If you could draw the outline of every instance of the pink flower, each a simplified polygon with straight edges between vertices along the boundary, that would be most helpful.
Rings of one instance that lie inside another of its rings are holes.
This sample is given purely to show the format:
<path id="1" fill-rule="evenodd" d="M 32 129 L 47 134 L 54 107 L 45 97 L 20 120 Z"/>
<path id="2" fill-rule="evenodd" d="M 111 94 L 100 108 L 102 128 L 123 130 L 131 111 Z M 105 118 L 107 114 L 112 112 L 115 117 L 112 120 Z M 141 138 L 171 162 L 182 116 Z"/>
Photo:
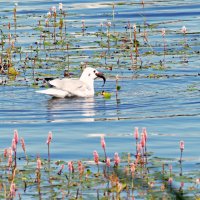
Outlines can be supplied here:
<path id="1" fill-rule="evenodd" d="M 53 13 L 56 13 L 56 7 L 54 6 L 52 6 L 51 9 Z"/>
<path id="2" fill-rule="evenodd" d="M 84 167 L 81 161 L 78 161 L 78 168 L 79 174 L 82 174 L 84 170 Z"/>
<path id="3" fill-rule="evenodd" d="M 153 188 L 155 184 L 152 180 L 151 182 L 148 183 L 151 188 Z"/>
<path id="4" fill-rule="evenodd" d="M 182 33 L 185 34 L 186 34 L 187 30 L 185 26 L 183 26 L 181 30 Z"/>
<path id="5" fill-rule="evenodd" d="M 10 195 L 11 197 L 15 197 L 16 195 L 16 187 L 14 183 L 11 183 L 10 190 Z"/>
<path id="6" fill-rule="evenodd" d="M 63 4 L 61 3 L 59 3 L 59 10 L 62 10 L 63 8 Z"/>
<path id="7" fill-rule="evenodd" d="M 185 187 L 184 186 L 184 182 L 181 182 L 180 185 L 181 188 Z"/>
<path id="8" fill-rule="evenodd" d="M 137 29 L 136 24 L 133 24 L 134 33 L 135 32 L 136 32 Z"/>
<path id="9" fill-rule="evenodd" d="M 109 167 L 110 167 L 110 158 L 107 157 L 106 160 L 106 166 Z"/>
<path id="10" fill-rule="evenodd" d="M 141 135 L 141 141 L 140 141 L 142 148 L 144 148 L 146 143 L 145 137 L 143 132 Z"/>
<path id="11" fill-rule="evenodd" d="M 99 156 L 96 150 L 93 152 L 94 160 L 94 161 L 98 166 L 99 160 Z"/>
<path id="12" fill-rule="evenodd" d="M 119 75 L 117 74 L 115 78 L 116 78 L 116 81 L 120 80 L 119 79 Z"/>
<path id="13" fill-rule="evenodd" d="M 161 33 L 164 38 L 166 32 L 164 27 L 163 29 L 162 27 Z"/>
<path id="14" fill-rule="evenodd" d="M 184 141 L 180 141 L 180 150 L 183 151 L 184 149 Z"/>
<path id="15" fill-rule="evenodd" d="M 37 169 L 39 169 L 40 170 L 42 166 L 42 164 L 40 158 L 38 156 L 37 161 Z"/>
<path id="16" fill-rule="evenodd" d="M 64 164 L 62 164 L 61 167 L 62 171 L 64 168 Z"/>
<path id="17" fill-rule="evenodd" d="M 20 141 L 23 151 L 26 152 L 25 146 L 25 142 L 23 138 L 21 138 Z"/>
<path id="18" fill-rule="evenodd" d="M 135 139 L 138 140 L 139 136 L 138 127 L 135 127 L 134 134 Z"/>
<path id="19" fill-rule="evenodd" d="M 70 172 L 73 172 L 74 170 L 73 163 L 74 162 L 70 161 L 68 163 L 68 168 Z"/>
<path id="20" fill-rule="evenodd" d="M 120 162 L 120 158 L 117 152 L 114 154 L 114 162 L 115 166 L 118 166 Z"/>
<path id="21" fill-rule="evenodd" d="M 12 148 L 10 146 L 7 150 L 7 154 L 8 156 L 12 156 L 13 152 Z"/>
<path id="22" fill-rule="evenodd" d="M 143 128 L 142 130 L 144 137 L 146 143 L 147 140 L 147 133 L 146 128 Z"/>
<path id="23" fill-rule="evenodd" d="M 196 182 L 197 186 L 198 185 L 200 184 L 200 178 L 197 178 L 195 182 Z"/>
<path id="24" fill-rule="evenodd" d="M 171 176 L 168 180 L 168 183 L 171 185 L 173 181 L 173 178 Z"/>
<path id="25" fill-rule="evenodd" d="M 47 15 L 48 18 L 52 17 L 51 16 L 51 12 L 48 12 Z"/>
<path id="26" fill-rule="evenodd" d="M 8 149 L 6 149 L 8 148 L 4 149 L 4 157 L 5 159 L 8 155 Z"/>
<path id="27" fill-rule="evenodd" d="M 110 27 L 111 26 L 111 22 L 109 20 L 107 23 L 106 21 L 106 26 Z"/>
<path id="28" fill-rule="evenodd" d="M 52 132 L 50 131 L 48 135 L 47 142 L 45 142 L 49 145 L 51 143 L 52 137 Z"/>
<path id="29" fill-rule="evenodd" d="M 101 145 L 104 150 L 105 150 L 106 145 L 103 134 L 101 137 Z"/>
<path id="30" fill-rule="evenodd" d="M 138 143 L 137 146 L 137 151 L 139 154 L 142 150 L 142 146 L 141 143 Z"/>
<path id="31" fill-rule="evenodd" d="M 16 142 L 14 138 L 13 137 L 12 144 L 11 146 L 13 151 L 16 152 L 16 147 L 17 149 L 16 144 Z"/>
<path id="32" fill-rule="evenodd" d="M 133 163 L 130 164 L 131 168 L 130 169 L 132 174 L 134 174 L 134 173 L 136 169 L 135 164 Z"/>
<path id="33" fill-rule="evenodd" d="M 64 164 L 62 164 L 60 169 L 58 173 L 58 175 L 62 175 L 61 174 L 64 168 Z"/>
<path id="34" fill-rule="evenodd" d="M 18 144 L 19 139 L 18 135 L 18 131 L 16 130 L 14 130 L 14 137 L 16 145 Z"/>
<path id="35" fill-rule="evenodd" d="M 8 160 L 8 167 L 11 167 L 12 165 L 12 155 L 9 155 Z"/>

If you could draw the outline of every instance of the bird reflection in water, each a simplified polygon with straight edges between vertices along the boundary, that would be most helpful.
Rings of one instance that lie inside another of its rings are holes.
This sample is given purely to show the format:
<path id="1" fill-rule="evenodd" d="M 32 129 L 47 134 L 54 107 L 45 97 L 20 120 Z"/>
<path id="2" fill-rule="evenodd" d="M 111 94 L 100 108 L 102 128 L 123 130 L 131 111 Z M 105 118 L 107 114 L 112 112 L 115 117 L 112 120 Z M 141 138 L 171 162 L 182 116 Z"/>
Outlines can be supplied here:
<path id="1" fill-rule="evenodd" d="M 95 100 L 92 96 L 91 98 L 52 98 L 47 101 L 47 121 L 53 123 L 72 122 L 91 122 L 95 120 L 96 111 L 95 110 Z"/>

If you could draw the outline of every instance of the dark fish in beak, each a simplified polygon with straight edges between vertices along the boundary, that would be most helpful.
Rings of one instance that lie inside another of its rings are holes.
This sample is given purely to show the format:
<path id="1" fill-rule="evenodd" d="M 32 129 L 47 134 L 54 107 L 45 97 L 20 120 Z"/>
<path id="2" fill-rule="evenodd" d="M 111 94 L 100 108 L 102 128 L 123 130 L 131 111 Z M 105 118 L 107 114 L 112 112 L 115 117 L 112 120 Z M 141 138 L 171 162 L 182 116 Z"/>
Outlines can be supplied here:
<path id="1" fill-rule="evenodd" d="M 99 72 L 95 73 L 96 76 L 103 79 L 104 82 L 103 87 L 105 85 L 106 79 L 103 73 Z"/>

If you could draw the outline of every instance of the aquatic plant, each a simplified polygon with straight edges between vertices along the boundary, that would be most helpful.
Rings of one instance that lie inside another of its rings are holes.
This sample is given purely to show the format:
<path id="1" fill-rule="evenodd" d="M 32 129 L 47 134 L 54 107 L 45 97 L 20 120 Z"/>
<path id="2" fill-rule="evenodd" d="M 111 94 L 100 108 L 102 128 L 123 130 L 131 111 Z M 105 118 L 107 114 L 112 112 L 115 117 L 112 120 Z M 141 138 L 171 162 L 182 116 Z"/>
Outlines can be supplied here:
<path id="1" fill-rule="evenodd" d="M 78 29 L 80 26 L 80 20 L 72 20 L 69 18 L 75 16 L 69 12 L 67 14 L 62 3 L 58 4 L 59 13 L 54 5 L 42 16 L 35 16 L 36 20 L 35 24 L 32 28 L 34 33 L 28 36 L 37 43 L 20 46 L 20 41 L 24 36 L 25 32 L 21 37 L 18 27 L 23 27 L 23 25 L 17 11 L 18 5 L 14 5 L 13 11 L 14 24 L 9 17 L 6 22 L 8 31 L 4 31 L 5 26 L 0 26 L 1 34 L 1 40 L 0 44 L 2 49 L 1 57 L 2 63 L 6 63 L 2 70 L 2 83 L 10 85 L 18 84 L 37 87 L 43 87 L 43 79 L 47 76 L 52 76 L 57 77 L 63 74 L 66 66 L 69 74 L 69 68 L 74 71 L 82 66 L 79 64 L 89 58 L 88 66 L 101 66 L 107 69 L 124 69 L 132 70 L 140 76 L 139 70 L 149 69 L 156 70 L 163 70 L 162 65 L 168 64 L 172 66 L 170 59 L 166 62 L 165 56 L 166 52 L 165 34 L 162 35 L 163 40 L 156 43 L 150 41 L 150 37 L 154 38 L 157 31 L 160 31 L 159 28 L 160 23 L 156 24 L 147 22 L 148 18 L 144 15 L 147 2 L 141 1 L 141 6 L 138 10 L 141 20 L 137 21 L 137 25 L 130 21 L 117 20 L 118 8 L 126 4 L 113 1 L 109 6 L 112 5 L 112 14 L 108 16 L 105 23 L 100 22 L 100 30 L 98 25 L 92 25 L 91 30 L 87 32 L 87 38 L 85 33 L 86 27 L 84 18 L 81 22 L 81 27 L 84 37 L 80 37 L 80 33 Z M 185 27 L 180 30 L 184 37 L 184 50 L 179 51 L 175 49 L 175 44 L 168 44 L 174 46 L 168 51 L 168 55 L 172 54 L 184 55 L 184 64 L 188 61 L 186 57 L 186 53 L 192 53 L 188 47 L 189 45 L 186 39 L 187 31 Z M 159 46 L 163 44 L 163 58 L 160 58 Z M 159 78 L 163 76 L 143 76 L 143 78 Z M 124 27 L 124 23 L 127 23 L 125 30 L 119 27 Z M 173 34 L 172 30 L 168 29 L 168 33 Z M 103 23 L 106 25 L 106 31 L 102 30 L 104 29 Z M 131 3 L 133 7 L 139 3 Z M 112 25 L 114 28 L 114 34 L 111 30 Z M 24 81 L 17 81 L 25 77 Z M 26 53 L 31 54 L 26 58 Z M 50 75 L 47 71 L 51 68 Z M 191 41 L 191 47 L 195 40 Z M 30 76 L 30 70 L 32 70 L 32 76 Z M 90 45 L 85 49 L 86 44 Z M 141 40 L 145 41 L 142 44 Z M 69 54 L 71 59 L 69 60 Z"/>
<path id="2" fill-rule="evenodd" d="M 165 28 L 162 28 L 161 32 L 163 40 L 163 61 L 164 62 L 160 63 L 165 65 L 165 61 L 166 51 L 166 42 L 165 35 L 166 33 Z"/>
<path id="3" fill-rule="evenodd" d="M 182 161 L 182 156 L 184 148 L 184 141 L 181 140 L 179 144 L 180 146 L 181 155 L 180 156 L 180 164 Z"/>
<path id="4" fill-rule="evenodd" d="M 47 141 L 46 142 L 48 146 L 48 160 L 50 163 L 50 144 L 52 140 L 52 134 L 51 130 L 48 134 Z"/>
<path id="5" fill-rule="evenodd" d="M 112 160 L 107 156 L 105 161 L 105 140 L 101 136 L 101 146 L 104 154 L 103 158 L 98 154 L 96 150 L 93 153 L 94 161 L 84 159 L 76 161 L 55 160 L 55 158 L 42 159 L 38 154 L 35 160 L 33 156 L 29 156 L 29 162 L 25 162 L 27 157 L 21 157 L 20 153 L 17 154 L 17 165 L 12 165 L 12 149 L 8 148 L 4 150 L 4 154 L 1 158 L 1 167 L 0 198 L 9 198 L 14 199 L 17 195 L 21 198 L 31 197 L 38 198 L 36 197 L 52 198 L 87 199 L 92 198 L 107 199 L 112 198 L 116 199 L 131 198 L 154 198 L 183 199 L 189 197 L 199 198 L 199 180 L 198 173 L 186 172 L 184 174 L 182 167 L 182 155 L 178 166 L 177 163 L 178 159 L 172 160 L 169 158 L 161 158 L 154 156 L 152 152 L 145 150 L 145 146 L 148 142 L 147 137 L 147 130 L 143 127 L 139 143 L 133 145 L 131 140 L 129 145 L 139 147 L 131 153 L 122 153 L 115 152 Z M 134 137 L 136 141 L 139 139 L 139 129 L 135 126 Z M 16 129 L 13 139 L 13 145 L 18 141 L 18 133 Z M 184 147 L 183 141 L 180 141 L 180 150 L 183 151 Z M 51 137 L 48 137 L 48 143 L 51 143 Z M 97 172 L 93 164 L 97 165 L 98 170 Z M 24 142 L 21 149 L 24 151 Z M 14 151 L 19 149 L 13 147 Z M 172 164 L 175 166 L 172 171 Z M 113 152 L 107 152 L 108 155 Z M 64 166 L 67 166 L 66 171 Z M 180 173 L 177 173 L 178 168 Z"/>
<path id="6" fill-rule="evenodd" d="M 105 162 L 107 160 L 106 149 L 106 145 L 104 137 L 104 135 L 102 135 L 101 138 L 101 145 L 104 151 L 105 157 Z"/>

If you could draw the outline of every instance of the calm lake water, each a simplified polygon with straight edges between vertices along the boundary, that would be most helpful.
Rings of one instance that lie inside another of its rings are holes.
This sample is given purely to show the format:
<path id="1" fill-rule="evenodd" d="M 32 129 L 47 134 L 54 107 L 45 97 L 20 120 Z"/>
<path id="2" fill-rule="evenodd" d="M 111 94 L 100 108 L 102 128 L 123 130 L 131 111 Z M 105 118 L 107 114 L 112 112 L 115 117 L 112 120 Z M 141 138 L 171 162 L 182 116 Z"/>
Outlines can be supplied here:
<path id="1" fill-rule="evenodd" d="M 51 97 L 36 93 L 37 88 L 24 84 L 22 65 L 27 53 L 31 54 L 30 46 L 36 47 L 34 43 L 40 40 L 40 33 L 33 30 L 37 25 L 39 20 L 44 24 L 45 16 L 51 6 L 57 6 L 60 1 L 31 0 L 27 1 L 18 1 L 17 12 L 17 29 L 14 29 L 13 15 L 14 1 L 0 1 L 0 27 L 6 35 L 9 31 L 6 24 L 11 20 L 11 32 L 12 36 L 16 34 L 16 46 L 21 46 L 24 51 L 21 62 L 18 54 L 14 59 L 15 67 L 22 73 L 16 79 L 17 84 L 9 80 L 5 86 L 0 86 L 0 150 L 10 146 L 14 128 L 18 130 L 20 137 L 24 137 L 27 147 L 27 153 L 34 156 L 38 154 L 44 157 L 48 156 L 46 141 L 48 132 L 53 131 L 53 140 L 51 146 L 51 158 L 56 159 L 63 159 L 67 160 L 85 158 L 91 159 L 94 149 L 103 155 L 100 144 L 100 134 L 105 134 L 108 154 L 112 158 L 115 152 L 135 152 L 135 142 L 133 136 L 134 127 L 147 127 L 149 140 L 148 149 L 156 156 L 179 159 L 179 141 L 184 139 L 185 143 L 184 159 L 188 169 L 194 169 L 200 161 L 199 153 L 200 137 L 200 75 L 199 49 L 200 43 L 199 35 L 200 19 L 200 1 L 180 0 L 162 1 L 155 1 L 147 0 L 143 9 L 139 1 L 129 1 L 115 6 L 115 32 L 126 33 L 125 27 L 130 21 L 131 25 L 135 23 L 142 25 L 146 22 L 149 39 L 149 43 L 141 46 L 140 51 L 143 68 L 138 70 L 130 70 L 130 53 L 120 59 L 120 65 L 116 64 L 118 57 L 113 53 L 115 49 L 110 48 L 111 56 L 107 58 L 107 65 L 113 66 L 113 71 L 108 70 L 103 59 L 98 58 L 97 53 L 104 51 L 94 42 L 101 39 L 92 34 L 100 29 L 99 24 L 108 20 L 112 21 L 112 1 L 93 1 L 89 0 L 69 1 L 61 1 L 67 13 L 67 36 L 73 36 L 73 47 L 78 47 L 70 50 L 70 65 L 71 69 L 79 67 L 81 62 L 94 62 L 99 70 L 104 72 L 107 79 L 106 85 L 102 89 L 102 80 L 95 80 L 95 89 L 98 93 L 104 89 L 112 94 L 111 99 L 105 99 L 100 95 L 90 98 L 51 99 Z M 166 29 L 166 40 L 168 53 L 164 56 L 166 68 L 161 70 L 146 66 L 158 66 L 163 57 L 163 45 L 161 33 L 162 28 Z M 46 68 L 38 69 L 37 73 L 46 73 L 56 77 L 62 77 L 63 70 L 56 71 L 56 67 L 49 62 Z M 57 60 L 59 65 L 63 65 L 62 58 L 66 58 L 67 52 L 51 51 L 47 49 L 41 55 L 48 53 L 49 58 Z M 181 33 L 182 26 L 186 26 L 187 30 L 186 40 L 190 48 L 183 49 L 184 37 Z M 116 82 L 114 77 L 119 74 L 119 84 L 121 88 L 116 98 L 115 91 Z M 81 20 L 85 20 L 87 26 L 86 35 L 81 35 Z M 28 69 L 25 76 L 27 80 L 32 80 L 32 69 Z M 147 55 L 152 49 L 158 53 L 154 55 Z M 159 75 L 159 78 L 147 78 L 153 74 Z M 76 76 L 80 76 L 80 70 L 74 72 Z M 1 80 L 7 79 L 5 75 L 1 75 Z M 114 31 L 112 26 L 110 31 Z"/>

